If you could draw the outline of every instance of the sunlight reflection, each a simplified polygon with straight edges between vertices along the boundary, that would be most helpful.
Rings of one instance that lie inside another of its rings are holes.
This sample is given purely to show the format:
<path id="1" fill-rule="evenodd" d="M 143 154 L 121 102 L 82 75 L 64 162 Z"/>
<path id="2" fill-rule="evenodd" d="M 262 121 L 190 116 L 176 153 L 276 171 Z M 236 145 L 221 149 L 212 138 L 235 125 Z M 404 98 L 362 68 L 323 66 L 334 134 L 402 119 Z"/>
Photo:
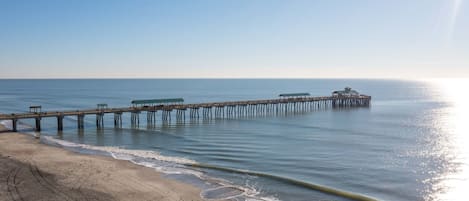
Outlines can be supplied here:
<path id="1" fill-rule="evenodd" d="M 442 145 L 443 153 L 449 155 L 448 167 L 445 173 L 441 176 L 441 180 L 434 184 L 435 193 L 427 198 L 430 200 L 467 200 L 468 195 L 469 177 L 469 93 L 467 89 L 469 86 L 469 79 L 441 79 L 432 81 L 441 100 L 449 105 L 443 109 L 445 110 L 439 117 L 435 119 L 434 125 L 441 125 L 441 131 L 447 140 Z"/>

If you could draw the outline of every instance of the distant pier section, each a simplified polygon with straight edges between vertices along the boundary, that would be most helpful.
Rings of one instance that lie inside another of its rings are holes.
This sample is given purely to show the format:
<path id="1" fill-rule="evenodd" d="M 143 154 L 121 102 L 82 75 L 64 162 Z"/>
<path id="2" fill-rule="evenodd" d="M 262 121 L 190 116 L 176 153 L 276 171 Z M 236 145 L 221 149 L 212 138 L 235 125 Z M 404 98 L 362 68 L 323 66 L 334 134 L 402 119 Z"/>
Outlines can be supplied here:
<path id="1" fill-rule="evenodd" d="M 63 119 L 67 116 L 77 116 L 77 129 L 84 129 L 85 125 L 84 118 L 87 114 L 96 116 L 96 128 L 104 128 L 104 118 L 105 114 L 114 114 L 114 127 L 122 127 L 122 116 L 125 112 L 130 114 L 130 121 L 132 126 L 139 126 L 141 113 L 146 113 L 146 120 L 147 125 L 155 125 L 157 120 L 157 114 L 161 112 L 161 122 L 170 122 L 173 115 L 177 121 L 185 121 L 187 112 L 188 118 L 195 119 L 227 119 L 273 115 L 285 115 L 295 113 L 312 111 L 323 108 L 337 108 L 366 107 L 370 106 L 371 96 L 363 95 L 348 87 L 343 90 L 335 91 L 329 96 L 312 96 L 308 93 L 290 93 L 280 94 L 278 98 L 273 99 L 253 100 L 185 104 L 183 98 L 133 100 L 130 107 L 111 108 L 105 103 L 99 103 L 96 108 L 80 110 L 56 111 L 52 112 L 48 111 L 43 111 L 40 105 L 32 105 L 28 113 L 6 114 L 0 114 L 0 120 L 11 120 L 12 126 L 12 130 L 16 132 L 18 121 L 22 119 L 35 119 L 35 131 L 41 131 L 41 118 L 57 118 L 57 131 L 63 131 Z"/>

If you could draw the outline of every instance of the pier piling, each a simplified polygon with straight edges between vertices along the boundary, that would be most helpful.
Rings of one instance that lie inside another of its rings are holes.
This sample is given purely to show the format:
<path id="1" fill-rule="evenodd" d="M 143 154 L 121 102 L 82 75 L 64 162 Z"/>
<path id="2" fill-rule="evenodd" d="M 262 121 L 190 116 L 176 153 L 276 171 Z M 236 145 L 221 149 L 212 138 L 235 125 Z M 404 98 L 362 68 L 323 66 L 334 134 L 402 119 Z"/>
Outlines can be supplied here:
<path id="1" fill-rule="evenodd" d="M 115 113 L 114 114 L 114 125 L 117 129 L 118 128 L 122 127 L 122 112 L 117 112 Z"/>
<path id="2" fill-rule="evenodd" d="M 96 126 L 99 130 L 100 129 L 104 127 L 104 113 L 99 113 L 97 114 L 96 115 Z"/>
<path id="3" fill-rule="evenodd" d="M 58 131 L 63 131 L 63 122 L 64 116 L 59 114 L 57 117 L 57 127 Z"/>
<path id="4" fill-rule="evenodd" d="M 147 111 L 147 125 L 152 125 L 156 124 L 156 117 L 157 111 L 155 110 L 150 110 L 152 111 Z"/>
<path id="5" fill-rule="evenodd" d="M 79 130 L 84 129 L 84 119 L 85 115 L 81 113 L 82 114 L 78 114 L 77 117 L 77 124 L 78 124 L 77 126 Z"/>
<path id="6" fill-rule="evenodd" d="M 131 126 L 133 127 L 137 126 L 138 127 L 140 122 L 139 119 L 139 117 L 140 111 L 132 111 L 131 114 Z"/>
<path id="7" fill-rule="evenodd" d="M 12 119 L 12 128 L 13 132 L 17 132 L 17 121 L 19 120 L 15 119 Z"/>
<path id="8" fill-rule="evenodd" d="M 41 117 L 36 117 L 35 119 L 35 123 L 36 129 L 34 129 L 38 132 L 42 131 L 41 130 Z"/>

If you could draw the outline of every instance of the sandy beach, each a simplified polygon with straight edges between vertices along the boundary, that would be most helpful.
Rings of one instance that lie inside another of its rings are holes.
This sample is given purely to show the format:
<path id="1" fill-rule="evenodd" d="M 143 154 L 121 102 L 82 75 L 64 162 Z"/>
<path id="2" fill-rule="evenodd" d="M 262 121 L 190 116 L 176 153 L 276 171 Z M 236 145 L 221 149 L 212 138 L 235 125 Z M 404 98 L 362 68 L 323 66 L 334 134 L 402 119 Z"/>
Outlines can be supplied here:
<path id="1" fill-rule="evenodd" d="M 126 161 L 117 160 L 109 157 L 79 154 L 60 148 L 42 144 L 36 139 L 30 135 L 1 131 L 0 136 L 0 201 L 13 200 L 33 201 L 46 200 L 68 201 L 77 200 L 131 200 L 136 201 L 140 200 L 177 201 L 191 201 L 200 200 L 200 189 L 187 184 L 165 178 L 152 169 L 136 165 Z"/>

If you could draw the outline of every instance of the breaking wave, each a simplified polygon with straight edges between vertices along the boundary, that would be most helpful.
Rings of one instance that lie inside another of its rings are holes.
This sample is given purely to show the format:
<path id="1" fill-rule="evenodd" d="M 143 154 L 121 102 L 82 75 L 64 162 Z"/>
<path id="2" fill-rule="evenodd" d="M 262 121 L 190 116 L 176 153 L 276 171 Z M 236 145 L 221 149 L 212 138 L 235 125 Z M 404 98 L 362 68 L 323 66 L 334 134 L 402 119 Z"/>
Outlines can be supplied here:
<path id="1" fill-rule="evenodd" d="M 164 156 L 155 151 L 143 150 L 134 150 L 117 147 L 107 146 L 96 146 L 84 144 L 79 144 L 54 138 L 51 136 L 43 136 L 41 138 L 44 143 L 58 145 L 68 149 L 70 149 L 85 153 L 90 153 L 90 151 L 95 151 L 95 153 L 107 154 L 116 159 L 129 161 L 135 164 L 155 169 L 157 171 L 169 175 L 188 175 L 199 179 L 201 185 L 197 186 L 202 188 L 201 197 L 207 200 L 225 200 L 232 199 L 236 200 L 261 201 L 278 201 L 279 199 L 272 197 L 261 196 L 259 190 L 252 186 L 243 186 L 232 184 L 231 182 L 218 178 L 210 177 L 200 170 L 200 164 L 192 160 L 180 157 L 176 157 Z"/>

